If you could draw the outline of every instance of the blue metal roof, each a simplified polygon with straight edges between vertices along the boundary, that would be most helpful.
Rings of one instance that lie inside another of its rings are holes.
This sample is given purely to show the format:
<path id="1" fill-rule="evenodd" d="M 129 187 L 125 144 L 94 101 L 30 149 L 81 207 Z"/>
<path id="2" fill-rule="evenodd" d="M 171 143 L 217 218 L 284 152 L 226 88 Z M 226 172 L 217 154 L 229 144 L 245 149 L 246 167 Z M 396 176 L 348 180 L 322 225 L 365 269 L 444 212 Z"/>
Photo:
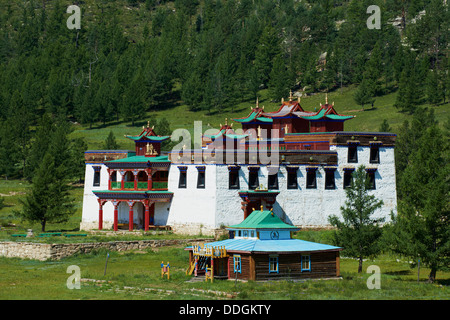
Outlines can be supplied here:
<path id="1" fill-rule="evenodd" d="M 207 243 L 204 245 L 209 247 L 224 246 L 227 251 L 263 252 L 307 252 L 318 251 L 339 250 L 343 248 L 329 245 L 306 241 L 298 239 L 274 240 L 246 239 L 239 238 L 237 239 L 229 239 L 221 241 Z"/>

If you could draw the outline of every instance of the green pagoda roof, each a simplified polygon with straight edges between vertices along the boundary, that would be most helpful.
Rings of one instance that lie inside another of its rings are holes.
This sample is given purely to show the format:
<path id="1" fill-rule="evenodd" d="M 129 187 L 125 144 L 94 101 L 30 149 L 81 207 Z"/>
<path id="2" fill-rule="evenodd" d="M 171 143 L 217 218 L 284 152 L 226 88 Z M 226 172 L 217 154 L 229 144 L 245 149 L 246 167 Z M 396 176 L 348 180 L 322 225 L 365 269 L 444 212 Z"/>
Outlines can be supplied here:
<path id="1" fill-rule="evenodd" d="M 287 229 L 298 230 L 299 228 L 288 224 L 284 222 L 275 214 L 271 211 L 266 210 L 262 211 L 254 210 L 244 221 L 236 225 L 231 226 L 227 228 L 234 229 L 234 228 L 257 229 Z"/>
<path id="2" fill-rule="evenodd" d="M 259 114 L 259 112 L 255 112 L 253 111 L 250 115 L 245 118 L 240 118 L 232 119 L 235 121 L 241 123 L 246 123 L 254 121 L 269 123 L 271 123 L 274 121 L 270 118 L 258 116 Z"/>
<path id="3" fill-rule="evenodd" d="M 234 133 L 234 131 L 225 129 L 221 129 L 218 134 L 212 135 L 204 135 L 204 137 L 210 138 L 214 140 L 222 136 L 231 139 L 242 139 L 248 137 L 248 134 L 239 135 Z M 227 133 L 227 132 L 231 132 L 232 133 Z"/>

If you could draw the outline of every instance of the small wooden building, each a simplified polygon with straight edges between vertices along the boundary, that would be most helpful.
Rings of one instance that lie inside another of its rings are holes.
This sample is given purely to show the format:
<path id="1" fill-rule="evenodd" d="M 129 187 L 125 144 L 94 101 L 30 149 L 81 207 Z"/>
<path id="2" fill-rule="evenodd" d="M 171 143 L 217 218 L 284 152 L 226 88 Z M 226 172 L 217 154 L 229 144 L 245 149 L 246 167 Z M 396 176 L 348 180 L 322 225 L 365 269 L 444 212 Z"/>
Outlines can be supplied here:
<path id="1" fill-rule="evenodd" d="M 198 275 L 205 272 L 208 276 L 213 275 L 220 278 L 261 281 L 266 280 L 328 278 L 335 278 L 340 276 L 339 261 L 339 253 L 343 248 L 291 238 L 292 232 L 300 230 L 296 227 L 285 223 L 271 211 L 255 211 L 239 224 L 228 227 L 230 238 L 226 240 L 196 245 L 185 249 L 190 251 L 190 265 L 186 273 Z"/>

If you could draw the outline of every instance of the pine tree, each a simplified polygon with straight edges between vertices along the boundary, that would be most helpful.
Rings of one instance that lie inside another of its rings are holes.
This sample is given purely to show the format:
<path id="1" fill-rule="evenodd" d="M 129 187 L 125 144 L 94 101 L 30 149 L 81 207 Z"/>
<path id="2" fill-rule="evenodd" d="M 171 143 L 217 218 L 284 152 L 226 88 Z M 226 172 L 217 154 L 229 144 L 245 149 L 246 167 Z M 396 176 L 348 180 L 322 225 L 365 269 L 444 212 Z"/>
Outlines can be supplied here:
<path id="1" fill-rule="evenodd" d="M 114 133 L 111 131 L 110 131 L 108 136 L 105 141 L 103 147 L 106 150 L 117 150 L 119 147 L 116 141 Z"/>
<path id="2" fill-rule="evenodd" d="M 361 83 L 358 87 L 353 97 L 356 103 L 362 107 L 364 110 L 364 105 L 373 104 L 375 100 L 374 97 L 375 93 L 374 92 L 374 88 L 373 83 L 370 78 L 368 78 L 364 77 Z"/>
<path id="3" fill-rule="evenodd" d="M 56 128 L 55 124 L 52 118 L 49 114 L 44 114 L 39 120 L 37 124 L 28 158 L 29 170 L 28 169 L 25 176 L 30 182 L 43 159 L 43 158 L 48 149 L 49 142 Z"/>
<path id="4" fill-rule="evenodd" d="M 392 250 L 414 261 L 420 260 L 426 267 L 430 268 L 429 281 L 434 283 L 437 271 L 446 269 L 450 263 L 450 214 L 448 207 L 450 190 L 448 180 L 450 172 L 449 149 L 448 140 L 444 138 L 443 134 L 436 124 L 425 131 L 417 143 L 417 148 L 413 149 L 408 165 L 402 175 L 398 186 L 402 191 L 398 207 L 398 214 L 392 217 L 393 222 L 390 227 L 388 232 Z"/>
<path id="5" fill-rule="evenodd" d="M 10 178 L 17 177 L 17 172 L 18 170 L 16 164 L 18 157 L 19 153 L 19 149 L 15 141 L 15 137 L 13 135 L 13 130 L 11 122 L 6 120 L 7 121 L 0 122 L 0 175 L 4 176 L 6 180 Z"/>
<path id="6" fill-rule="evenodd" d="M 32 180 L 31 192 L 26 197 L 20 201 L 22 205 L 22 210 L 15 212 L 17 216 L 25 220 L 33 222 L 39 222 L 44 233 L 47 222 L 59 223 L 68 221 L 71 215 L 75 212 L 74 201 L 70 196 L 70 187 L 68 183 L 75 173 L 71 165 L 72 159 L 70 142 L 67 138 L 70 131 L 69 125 L 61 120 L 57 120 L 55 131 L 49 135 L 49 144 L 44 156 L 38 167 Z"/>
<path id="7" fill-rule="evenodd" d="M 429 70 L 428 73 L 426 84 L 426 93 L 427 101 L 431 104 L 436 105 L 443 100 L 443 90 L 441 90 L 441 87 L 439 83 L 438 74 L 437 70 Z"/>
<path id="8" fill-rule="evenodd" d="M 122 103 L 121 112 L 125 119 L 131 120 L 133 127 L 136 120 L 142 117 L 146 110 L 147 109 L 145 104 L 146 102 L 144 97 L 146 95 L 143 75 L 141 70 L 139 69 L 136 75 L 132 81 L 128 88 L 125 89 Z"/>
<path id="9" fill-rule="evenodd" d="M 421 79 L 418 79 L 417 73 L 415 67 L 414 59 L 411 54 L 410 54 L 405 57 L 405 61 L 404 68 L 401 73 L 398 87 L 398 92 L 394 106 L 398 109 L 403 112 L 408 112 L 409 114 L 413 114 L 417 107 L 420 101 L 420 85 Z"/>
<path id="10" fill-rule="evenodd" d="M 346 189 L 346 199 L 345 206 L 341 206 L 342 222 L 336 214 L 329 217 L 329 223 L 337 228 L 334 234 L 334 238 L 336 245 L 344 247 L 346 256 L 357 258 L 359 260 L 358 273 L 362 273 L 362 264 L 364 258 L 375 256 L 380 252 L 381 248 L 379 244 L 382 234 L 382 230 L 379 224 L 383 222 L 385 218 L 372 218 L 373 214 L 383 205 L 383 201 L 379 200 L 373 195 L 369 194 L 367 185 L 368 183 L 364 166 L 360 166 L 353 174 L 353 178 L 351 187 Z"/>
<path id="11" fill-rule="evenodd" d="M 272 64 L 275 56 L 280 53 L 279 42 L 276 30 L 269 24 L 265 28 L 262 33 L 259 44 L 256 50 L 255 55 L 255 66 L 258 73 L 260 84 L 267 86 L 269 79 L 269 75 L 272 69 Z"/>
<path id="12" fill-rule="evenodd" d="M 73 177 L 78 180 L 79 183 L 82 183 L 84 179 L 85 169 L 85 152 L 88 146 L 84 138 L 75 138 L 71 143 L 72 147 L 71 148 L 71 166 L 73 169 Z"/>
<path id="13" fill-rule="evenodd" d="M 113 112 L 113 106 L 112 101 L 110 97 L 112 91 L 111 88 L 109 79 L 102 82 L 99 87 L 98 91 L 96 93 L 94 100 L 94 105 L 96 114 L 96 118 L 102 121 L 103 125 L 112 118 Z"/>
<path id="14" fill-rule="evenodd" d="M 69 190 L 65 179 L 59 179 L 60 168 L 56 165 L 55 160 L 49 151 L 44 157 L 37 171 L 32 183 L 31 191 L 24 200 L 20 200 L 23 207 L 21 211 L 15 211 L 15 214 L 24 220 L 31 222 L 39 222 L 41 225 L 41 231 L 45 233 L 46 224 L 49 222 L 59 223 L 66 222 L 75 211 L 73 201 L 69 196 Z"/>
<path id="15" fill-rule="evenodd" d="M 388 119 L 384 119 L 381 125 L 380 124 L 379 132 L 390 132 L 392 129 L 389 124 L 387 120 Z"/>
<path id="16" fill-rule="evenodd" d="M 283 98 L 287 97 L 289 93 L 290 85 L 289 81 L 287 81 L 287 69 L 283 58 L 281 53 L 274 58 L 272 72 L 271 70 L 269 81 L 269 90 L 272 100 L 279 101 Z"/>

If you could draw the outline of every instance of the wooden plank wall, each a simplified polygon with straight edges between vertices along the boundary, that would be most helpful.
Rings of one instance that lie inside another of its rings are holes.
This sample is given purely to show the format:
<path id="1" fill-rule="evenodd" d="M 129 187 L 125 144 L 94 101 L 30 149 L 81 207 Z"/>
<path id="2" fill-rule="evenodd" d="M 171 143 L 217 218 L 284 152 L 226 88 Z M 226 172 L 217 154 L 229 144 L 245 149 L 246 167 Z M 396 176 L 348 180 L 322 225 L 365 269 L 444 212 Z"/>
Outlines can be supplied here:
<path id="1" fill-rule="evenodd" d="M 241 273 L 237 273 L 237 279 L 242 280 L 249 280 L 251 275 L 252 270 L 251 263 L 251 259 L 250 255 L 241 254 Z M 228 267 L 230 271 L 229 274 L 229 279 L 233 279 L 232 280 L 236 279 L 236 273 L 234 273 L 234 265 L 233 254 L 230 254 L 228 261 Z"/>
<path id="2" fill-rule="evenodd" d="M 286 279 L 326 278 L 339 276 L 338 263 L 339 252 L 326 252 L 322 253 L 311 253 L 311 271 L 301 271 L 301 254 L 280 254 L 278 257 L 279 273 L 269 273 L 269 254 L 260 254 L 254 255 L 255 267 L 255 280 Z"/>

